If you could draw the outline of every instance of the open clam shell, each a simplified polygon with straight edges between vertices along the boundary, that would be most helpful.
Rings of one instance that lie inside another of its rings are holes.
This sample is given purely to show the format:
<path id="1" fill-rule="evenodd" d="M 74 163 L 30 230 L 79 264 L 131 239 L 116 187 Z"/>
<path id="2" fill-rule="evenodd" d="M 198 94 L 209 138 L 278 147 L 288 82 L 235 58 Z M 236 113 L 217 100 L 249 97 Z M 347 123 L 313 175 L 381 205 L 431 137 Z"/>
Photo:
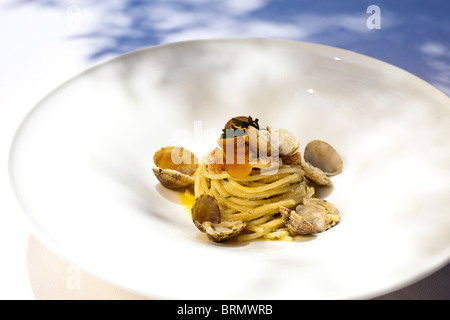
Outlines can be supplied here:
<path id="1" fill-rule="evenodd" d="M 304 219 L 311 223 L 318 232 L 323 232 L 331 228 L 337 224 L 340 219 L 340 215 L 338 209 L 330 202 L 326 200 L 317 198 L 312 198 L 308 199 L 304 199 L 302 204 L 300 204 L 296 207 L 295 212 Z"/>
<path id="2" fill-rule="evenodd" d="M 207 234 L 209 239 L 214 240 L 212 241 L 220 242 L 237 235 L 245 228 L 247 224 L 241 221 L 226 221 L 216 224 L 209 222 L 203 222 L 202 226 Z"/>
<path id="3" fill-rule="evenodd" d="M 288 130 L 283 128 L 274 130 L 269 127 L 270 137 L 271 142 L 278 150 L 279 156 L 288 156 L 292 155 L 297 152 L 299 146 L 299 142 L 292 132 Z"/>
<path id="4" fill-rule="evenodd" d="M 280 205 L 280 213 L 286 226 L 289 230 L 295 234 L 300 234 L 304 235 L 317 233 L 317 229 L 308 221 L 300 215 L 293 210 L 287 208 Z"/>
<path id="5" fill-rule="evenodd" d="M 176 190 L 188 187 L 195 183 L 195 177 L 191 176 L 181 173 L 175 170 L 170 169 L 152 168 L 153 172 L 161 184 L 167 188 Z"/>
<path id="6" fill-rule="evenodd" d="M 279 151 L 276 145 L 275 145 L 270 141 L 269 132 L 259 130 L 253 127 L 249 127 L 247 130 L 249 147 L 257 156 L 259 158 L 263 158 L 269 156 L 277 156 Z"/>
<path id="7" fill-rule="evenodd" d="M 191 210 L 192 219 L 197 228 L 201 231 L 207 234 L 208 238 L 213 241 L 219 242 L 234 236 L 240 233 L 244 229 L 247 224 L 241 221 L 221 221 L 220 213 L 220 209 L 216 200 L 212 196 L 204 194 L 197 197 Z"/>
<path id="8" fill-rule="evenodd" d="M 205 222 L 214 223 L 220 223 L 220 209 L 216 200 L 212 196 L 204 194 L 196 198 L 192 207 L 191 212 L 192 219 L 197 228 L 201 231 L 205 233 L 205 229 L 203 225 Z"/>
<path id="9" fill-rule="evenodd" d="M 183 174 L 190 176 L 194 174 L 197 169 L 199 165 L 199 161 L 195 154 L 187 149 L 182 147 L 172 146 L 168 146 L 158 149 L 160 150 L 156 151 L 153 157 L 153 161 L 158 168 L 175 170 Z"/>
<path id="10" fill-rule="evenodd" d="M 343 166 L 343 162 L 339 154 L 331 145 L 324 141 L 320 140 L 313 140 L 306 145 L 304 152 L 304 158 L 307 163 L 319 169 L 328 176 L 332 176 L 338 174 L 342 172 Z"/>
<path id="11" fill-rule="evenodd" d="M 306 162 L 302 161 L 301 160 L 301 165 L 305 173 L 305 176 L 313 183 L 317 185 L 324 186 L 328 186 L 332 184 L 332 182 L 327 174 L 326 174 L 320 169 Z"/>

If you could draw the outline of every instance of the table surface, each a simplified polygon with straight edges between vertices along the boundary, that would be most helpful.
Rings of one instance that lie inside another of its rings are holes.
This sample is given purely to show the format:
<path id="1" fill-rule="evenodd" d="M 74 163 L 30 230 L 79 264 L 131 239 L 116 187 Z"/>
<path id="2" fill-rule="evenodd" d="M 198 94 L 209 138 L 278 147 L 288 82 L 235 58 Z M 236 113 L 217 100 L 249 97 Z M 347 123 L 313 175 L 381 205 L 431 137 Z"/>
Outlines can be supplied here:
<path id="1" fill-rule="evenodd" d="M 62 83 L 90 67 L 124 53 L 154 45 L 194 39 L 256 37 L 289 39 L 323 44 L 343 48 L 370 56 L 400 67 L 430 83 L 450 96 L 450 4 L 449 0 L 418 1 L 402 0 L 322 1 L 290 0 L 208 1 L 204 0 L 168 1 L 144 1 L 121 0 L 96 2 L 84 0 L 65 1 L 49 0 L 6 0 L 0 6 L 0 41 L 2 45 L 0 65 L 0 195 L 0 251 L 2 258 L 0 277 L 0 299 L 77 299 L 81 298 L 104 299 L 137 299 L 141 298 L 85 275 L 84 290 L 67 290 L 67 265 L 32 237 L 19 216 L 17 205 L 8 183 L 8 156 L 10 143 L 21 121 L 39 100 Z M 421 280 L 376 299 L 450 299 L 450 264 Z"/>

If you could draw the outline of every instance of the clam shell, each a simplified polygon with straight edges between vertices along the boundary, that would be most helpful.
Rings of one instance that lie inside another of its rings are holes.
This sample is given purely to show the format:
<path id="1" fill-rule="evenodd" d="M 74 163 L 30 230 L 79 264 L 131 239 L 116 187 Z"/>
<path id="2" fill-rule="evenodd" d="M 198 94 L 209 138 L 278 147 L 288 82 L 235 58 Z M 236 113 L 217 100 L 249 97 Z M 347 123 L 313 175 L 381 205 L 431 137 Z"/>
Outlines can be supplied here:
<path id="1" fill-rule="evenodd" d="M 191 176 L 187 175 L 171 169 L 153 168 L 153 172 L 161 184 L 167 188 L 177 190 L 175 189 L 180 189 L 188 187 L 195 183 L 195 178 Z"/>
<path id="2" fill-rule="evenodd" d="M 204 223 L 208 222 L 209 223 L 220 223 L 220 209 L 215 198 L 209 195 L 203 194 L 196 198 L 192 207 L 191 212 L 192 219 L 197 228 L 201 231 L 205 233 Z"/>
<path id="3" fill-rule="evenodd" d="M 216 224 L 209 222 L 204 222 L 202 225 L 209 238 L 210 239 L 217 242 L 220 242 L 237 235 L 245 228 L 247 224 L 241 221 L 227 221 Z"/>
<path id="4" fill-rule="evenodd" d="M 278 148 L 280 156 L 289 156 L 293 154 L 297 151 L 299 147 L 299 143 L 297 139 L 293 134 L 293 133 L 286 129 L 278 129 L 276 130 L 272 130 L 270 133 L 271 140 L 273 145 L 274 145 Z"/>
<path id="5" fill-rule="evenodd" d="M 303 235 L 316 233 L 317 231 L 315 227 L 309 222 L 300 215 L 294 211 L 280 205 L 280 213 L 286 226 L 291 231 L 296 234 L 303 234 Z"/>
<path id="6" fill-rule="evenodd" d="M 305 148 L 304 154 L 304 158 L 306 162 L 315 167 L 321 170 L 328 176 L 332 176 L 338 174 L 342 172 L 343 166 L 343 162 L 339 154 L 331 145 L 324 141 L 320 140 L 314 140 L 309 142 Z"/>
<path id="7" fill-rule="evenodd" d="M 168 146 L 158 149 L 160 150 L 156 151 L 153 157 L 153 161 L 158 168 L 175 170 L 179 172 L 189 176 L 194 174 L 198 167 L 199 161 L 197 157 L 192 152 L 187 149 L 182 147 L 172 146 Z"/>
<path id="8" fill-rule="evenodd" d="M 306 162 L 302 161 L 301 160 L 301 165 L 304 170 L 305 174 L 306 177 L 312 182 L 317 185 L 326 186 L 331 185 L 332 181 L 330 180 L 329 176 L 320 169 Z"/>
<path id="9" fill-rule="evenodd" d="M 323 232 L 335 226 L 340 219 L 339 211 L 332 203 L 326 200 L 317 198 L 311 198 L 309 199 L 304 199 L 303 204 L 299 204 L 296 208 L 295 211 L 298 215 L 302 217 L 314 226 L 317 232 Z"/>
<path id="10" fill-rule="evenodd" d="M 277 147 L 270 141 L 269 136 L 269 132 L 265 132 L 257 129 L 253 127 L 249 127 L 247 130 L 249 147 L 257 156 L 259 158 L 263 158 L 269 156 L 277 156 L 279 151 Z"/>

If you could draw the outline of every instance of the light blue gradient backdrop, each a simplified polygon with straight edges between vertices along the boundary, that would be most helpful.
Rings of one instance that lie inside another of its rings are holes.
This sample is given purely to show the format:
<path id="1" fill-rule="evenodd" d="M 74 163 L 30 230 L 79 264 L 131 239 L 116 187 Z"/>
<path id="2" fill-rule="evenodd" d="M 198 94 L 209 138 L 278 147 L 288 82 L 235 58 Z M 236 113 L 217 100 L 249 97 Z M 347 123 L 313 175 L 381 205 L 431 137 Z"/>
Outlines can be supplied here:
<path id="1" fill-rule="evenodd" d="M 84 21 L 91 11 L 100 12 L 87 28 L 73 35 L 73 39 L 89 39 L 99 44 L 91 49 L 86 58 L 94 60 L 107 56 L 113 56 L 151 45 L 194 39 L 233 37 L 270 37 L 305 41 L 335 46 L 371 56 L 402 68 L 424 79 L 450 95 L 450 0 L 347 0 L 343 1 L 331 0 L 233 0 L 225 1 L 187 0 L 183 1 L 167 0 L 142 1 L 130 0 L 95 1 L 79 0 L 66 1 L 52 0 L 11 0 L 9 7 L 29 5 L 67 10 L 67 15 L 73 15 L 74 23 L 79 19 Z M 366 11 L 370 5 L 377 5 L 381 10 L 381 29 L 367 29 L 366 22 L 370 15 Z"/>

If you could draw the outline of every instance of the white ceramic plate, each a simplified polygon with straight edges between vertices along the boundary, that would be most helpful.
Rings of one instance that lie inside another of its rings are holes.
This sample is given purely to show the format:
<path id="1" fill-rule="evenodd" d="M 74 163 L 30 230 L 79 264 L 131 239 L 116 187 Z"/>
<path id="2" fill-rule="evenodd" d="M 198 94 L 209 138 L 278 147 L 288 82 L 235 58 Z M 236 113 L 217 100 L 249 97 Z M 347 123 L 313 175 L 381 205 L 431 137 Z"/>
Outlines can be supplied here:
<path id="1" fill-rule="evenodd" d="M 290 41 L 262 39 L 187 41 L 154 47 L 124 55 L 86 71 L 48 95 L 27 117 L 18 132 L 11 149 L 10 174 L 13 187 L 33 234 L 58 254 L 104 280 L 149 298 L 200 299 L 333 299 L 368 298 L 397 289 L 421 278 L 448 262 L 450 255 L 450 103 L 448 97 L 430 85 L 402 70 L 371 58 L 336 48 Z M 151 171 L 153 153 L 162 146 L 181 145 L 200 155 L 214 147 L 218 133 L 228 119 L 237 115 L 251 115 L 260 119 L 260 123 L 289 129 L 299 137 L 302 147 L 312 139 L 326 140 L 338 150 L 344 161 L 344 172 L 333 178 L 334 188 L 326 197 L 341 210 L 342 220 L 337 226 L 322 234 L 290 243 L 261 241 L 232 245 L 210 243 L 194 226 L 187 211 L 181 206 L 177 195 L 160 187 Z"/>

